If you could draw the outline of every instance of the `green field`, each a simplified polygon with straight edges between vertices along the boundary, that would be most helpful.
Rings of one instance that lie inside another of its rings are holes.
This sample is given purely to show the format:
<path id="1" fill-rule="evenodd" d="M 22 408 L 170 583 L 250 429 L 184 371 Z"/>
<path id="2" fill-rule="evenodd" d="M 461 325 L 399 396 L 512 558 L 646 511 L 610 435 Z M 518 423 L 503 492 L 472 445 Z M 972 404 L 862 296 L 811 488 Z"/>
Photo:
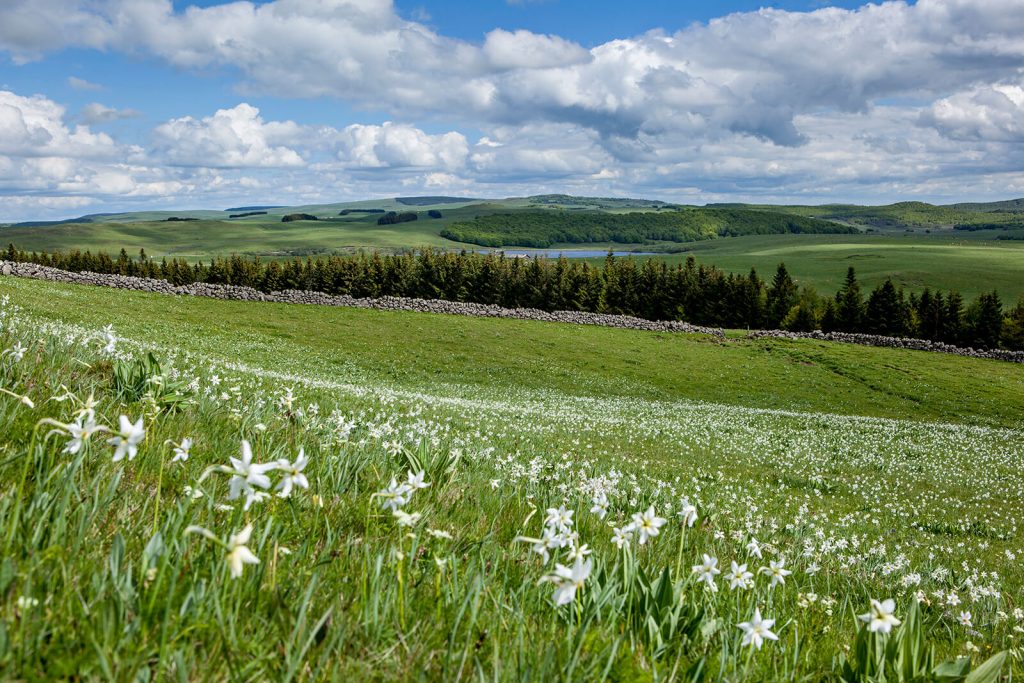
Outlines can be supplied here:
<path id="1" fill-rule="evenodd" d="M 496 213 L 601 211 L 610 213 L 675 210 L 673 205 L 650 201 L 584 198 L 552 195 L 487 201 L 437 198 L 373 200 L 362 202 L 267 209 L 269 215 L 227 220 L 228 212 L 194 211 L 97 215 L 82 223 L 0 228 L 0 244 L 13 243 L 24 251 L 89 250 L 117 254 L 123 247 L 133 256 L 142 248 L 153 258 L 174 257 L 195 261 L 235 253 L 273 259 L 374 249 L 391 252 L 412 248 L 479 249 L 440 237 L 441 231 L 453 224 Z M 720 238 L 686 244 L 686 251 L 656 257 L 679 263 L 692 253 L 702 263 L 745 274 L 752 266 L 768 278 L 782 261 L 800 284 L 811 286 L 824 295 L 838 290 L 848 266 L 854 266 L 862 283 L 871 289 L 889 277 L 909 291 L 958 289 L 968 300 L 995 288 L 1008 306 L 1024 295 L 1024 242 L 995 239 L 1008 233 L 1004 230 L 952 231 L 950 225 L 973 216 L 991 220 L 1017 221 L 1021 202 L 942 207 L 911 203 L 880 207 L 751 207 L 763 211 L 785 212 L 855 224 L 872 231 L 861 235 L 773 235 Z M 583 244 L 557 244 L 555 249 L 609 249 L 636 251 L 678 250 L 681 245 L 672 243 L 626 244 L 594 242 Z M 379 214 L 338 213 L 358 209 L 420 212 L 419 221 L 385 226 L 375 225 Z M 280 216 L 301 211 L 320 216 L 324 220 L 280 223 Z M 852 220 L 855 215 L 885 217 L 887 228 Z M 197 216 L 203 220 L 167 223 L 169 216 Z M 441 210 L 442 219 L 428 219 L 427 210 Z"/>
<path id="2" fill-rule="evenodd" d="M 1020 510 L 1024 487 L 1024 373 L 1019 365 L 944 355 L 804 341 L 748 341 L 517 321 L 208 300 L 0 278 L 0 429 L 0 479 L 6 488 L 0 502 L 0 669 L 5 679 L 490 680 L 870 680 L 882 666 L 889 680 L 960 681 L 997 683 L 1000 672 L 1019 676 L 1024 588 Z M 85 418 L 116 430 L 122 414 L 145 425 L 137 457 L 116 461 L 103 433 L 68 453 L 72 420 Z M 243 476 L 232 499 L 226 470 L 244 439 L 252 443 L 254 463 L 275 463 L 268 482 Z M 887 634 L 864 628 L 871 600 L 893 599 L 898 625 Z M 421 469 L 429 486 L 395 498 L 400 515 L 385 508 L 389 484 Z M 757 608 L 778 638 L 756 648 L 742 638 Z M 648 508 L 667 521 L 653 537 L 627 525 Z M 289 491 L 267 488 L 296 475 L 300 447 L 309 463 Z M 752 575 L 729 588 L 730 562 L 747 565 Z M 189 459 L 172 463 L 173 447 L 193 438 Z M 556 562 L 576 571 L 576 583 L 553 579 Z M 153 353 L 162 369 L 133 364 L 145 351 Z M 632 536 L 624 549 L 612 544 L 613 528 Z M 716 559 L 722 575 L 703 572 L 704 557 Z M 698 518 L 691 528 L 680 515 L 690 503 Z M 549 557 L 532 546 L 546 532 Z"/>
<path id="3" fill-rule="evenodd" d="M 763 277 L 770 278 L 779 263 L 784 262 L 798 284 L 812 286 L 820 293 L 830 294 L 840 289 L 848 266 L 853 266 L 861 283 L 871 289 L 889 278 L 909 291 L 920 291 L 925 287 L 942 290 L 956 289 L 969 299 L 996 288 L 1005 303 L 1012 304 L 1024 294 L 1024 242 L 977 239 L 947 234 L 941 235 L 882 236 L 878 235 L 785 235 L 741 237 L 698 243 L 683 253 L 662 257 L 671 262 L 682 262 L 691 254 L 700 262 L 738 273 L 745 273 L 754 266 Z"/>

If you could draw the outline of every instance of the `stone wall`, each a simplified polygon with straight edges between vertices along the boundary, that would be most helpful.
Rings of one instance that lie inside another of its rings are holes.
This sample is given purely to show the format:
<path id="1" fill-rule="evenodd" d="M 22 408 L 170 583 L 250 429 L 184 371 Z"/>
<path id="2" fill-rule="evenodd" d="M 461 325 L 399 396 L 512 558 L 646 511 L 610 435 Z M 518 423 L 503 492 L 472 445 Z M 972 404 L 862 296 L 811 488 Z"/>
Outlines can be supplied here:
<path id="1" fill-rule="evenodd" d="M 722 329 L 698 326 L 676 321 L 651 321 L 635 317 L 570 311 L 547 312 L 535 309 L 511 309 L 482 304 L 390 297 L 359 299 L 348 296 L 337 296 L 311 291 L 288 290 L 265 293 L 246 287 L 200 283 L 178 287 L 162 280 L 83 272 L 75 273 L 33 264 L 0 261 L 0 271 L 4 275 L 173 295 L 198 296 L 230 300 L 353 307 L 379 310 L 404 311 L 580 324 L 651 331 L 706 334 L 725 339 Z M 1024 363 L 1024 352 L 962 348 L 925 340 L 861 334 L 812 332 L 802 333 L 775 330 L 750 332 L 748 338 L 812 339 L 872 346 L 917 350 Z"/>
<path id="2" fill-rule="evenodd" d="M 748 338 L 813 339 L 880 347 L 884 347 L 944 353 L 972 357 L 1024 363 L 1024 352 L 995 349 L 991 350 L 958 347 L 940 342 L 918 339 L 836 332 L 826 333 L 820 331 L 801 333 L 778 330 L 762 330 L 749 333 Z"/>
<path id="3" fill-rule="evenodd" d="M 568 323 L 652 331 L 706 334 L 724 338 L 722 329 L 697 326 L 675 321 L 651 321 L 635 317 L 568 311 L 548 312 L 536 309 L 510 309 L 497 306 L 439 300 L 429 300 L 395 297 L 383 297 L 372 299 L 358 299 L 347 295 L 337 296 L 311 291 L 288 290 L 265 293 L 246 287 L 199 283 L 177 287 L 163 280 L 84 272 L 74 273 L 34 264 L 0 261 L 0 272 L 7 275 L 69 283 L 91 285 L 173 295 L 199 296 L 229 300 L 254 301 L 352 307 L 394 311 L 404 311 Z"/>

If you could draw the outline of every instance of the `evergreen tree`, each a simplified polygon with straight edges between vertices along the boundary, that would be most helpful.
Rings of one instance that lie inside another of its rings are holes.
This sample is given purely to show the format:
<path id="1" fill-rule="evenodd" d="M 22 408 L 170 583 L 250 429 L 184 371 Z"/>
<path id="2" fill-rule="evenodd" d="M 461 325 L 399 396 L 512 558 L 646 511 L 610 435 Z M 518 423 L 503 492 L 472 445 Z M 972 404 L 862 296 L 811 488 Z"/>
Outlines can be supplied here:
<path id="1" fill-rule="evenodd" d="M 767 294 L 767 325 L 769 329 L 778 328 L 796 303 L 798 293 L 797 288 L 784 264 L 780 263 Z"/>
<path id="2" fill-rule="evenodd" d="M 836 296 L 836 317 L 837 329 L 844 332 L 854 332 L 863 331 L 864 306 L 861 295 L 860 286 L 856 278 L 855 271 L 851 265 L 848 269 L 846 279 Z"/>
<path id="3" fill-rule="evenodd" d="M 970 306 L 967 316 L 967 326 L 972 345 L 987 349 L 998 347 L 1002 329 L 1003 317 L 1002 306 L 997 292 L 983 294 Z"/>
<path id="4" fill-rule="evenodd" d="M 1004 319 L 1002 327 L 1001 338 L 1001 342 L 1004 347 L 1011 350 L 1024 350 L 1024 297 L 1022 297 L 1014 308 L 1010 310 Z"/>
<path id="5" fill-rule="evenodd" d="M 866 308 L 866 328 L 869 333 L 890 336 L 902 336 L 906 330 L 906 318 L 902 292 L 897 290 L 891 279 L 887 279 L 885 283 L 877 287 L 870 296 Z"/>

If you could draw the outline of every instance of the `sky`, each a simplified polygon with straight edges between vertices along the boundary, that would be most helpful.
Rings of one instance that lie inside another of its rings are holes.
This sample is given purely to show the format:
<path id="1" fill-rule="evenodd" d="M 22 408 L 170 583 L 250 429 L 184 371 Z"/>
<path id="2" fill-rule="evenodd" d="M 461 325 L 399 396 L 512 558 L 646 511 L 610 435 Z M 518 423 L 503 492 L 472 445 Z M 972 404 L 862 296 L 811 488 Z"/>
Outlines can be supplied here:
<path id="1" fill-rule="evenodd" d="M 1024 196 L 1024 0 L 929 0 L 884 2 L 635 0 L 262 0 L 3 0 L 0 4 L 0 222 L 62 218 L 97 212 L 149 209 L 221 208 L 259 204 L 310 204 L 418 194 L 497 197 L 559 192 L 582 195 L 642 197 L 689 204 L 729 201 L 796 203 L 989 200 Z"/>

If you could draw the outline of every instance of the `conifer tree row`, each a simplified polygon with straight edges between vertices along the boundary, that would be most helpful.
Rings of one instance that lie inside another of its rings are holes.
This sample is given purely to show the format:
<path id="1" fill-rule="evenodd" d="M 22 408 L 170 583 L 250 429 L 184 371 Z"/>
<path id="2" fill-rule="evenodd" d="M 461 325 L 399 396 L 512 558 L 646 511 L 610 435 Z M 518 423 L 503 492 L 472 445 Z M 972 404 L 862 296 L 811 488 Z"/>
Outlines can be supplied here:
<path id="1" fill-rule="evenodd" d="M 843 286 L 834 296 L 821 296 L 809 287 L 799 287 L 782 263 L 768 283 L 753 269 L 746 275 L 725 272 L 713 266 L 698 265 L 692 256 L 684 264 L 670 265 L 660 260 L 607 257 L 601 267 L 570 259 L 512 258 L 499 254 L 456 253 L 427 250 L 390 255 L 376 253 L 273 261 L 233 256 L 193 264 L 179 259 L 152 259 L 142 251 L 134 258 L 123 249 L 115 259 L 104 253 L 81 252 L 27 253 L 9 245 L 3 256 L 9 261 L 29 262 L 75 272 L 82 271 L 162 279 L 179 286 L 198 282 L 247 286 L 264 292 L 299 289 L 360 298 L 390 296 L 448 300 L 550 311 L 567 310 L 630 315 L 652 320 L 679 320 L 701 325 L 738 329 L 822 330 L 920 338 L 962 346 L 1024 350 L 1024 300 L 1005 311 L 997 292 L 984 293 L 968 305 L 958 292 L 925 291 L 908 295 L 889 279 L 864 296 L 853 268 L 849 268 Z"/>

